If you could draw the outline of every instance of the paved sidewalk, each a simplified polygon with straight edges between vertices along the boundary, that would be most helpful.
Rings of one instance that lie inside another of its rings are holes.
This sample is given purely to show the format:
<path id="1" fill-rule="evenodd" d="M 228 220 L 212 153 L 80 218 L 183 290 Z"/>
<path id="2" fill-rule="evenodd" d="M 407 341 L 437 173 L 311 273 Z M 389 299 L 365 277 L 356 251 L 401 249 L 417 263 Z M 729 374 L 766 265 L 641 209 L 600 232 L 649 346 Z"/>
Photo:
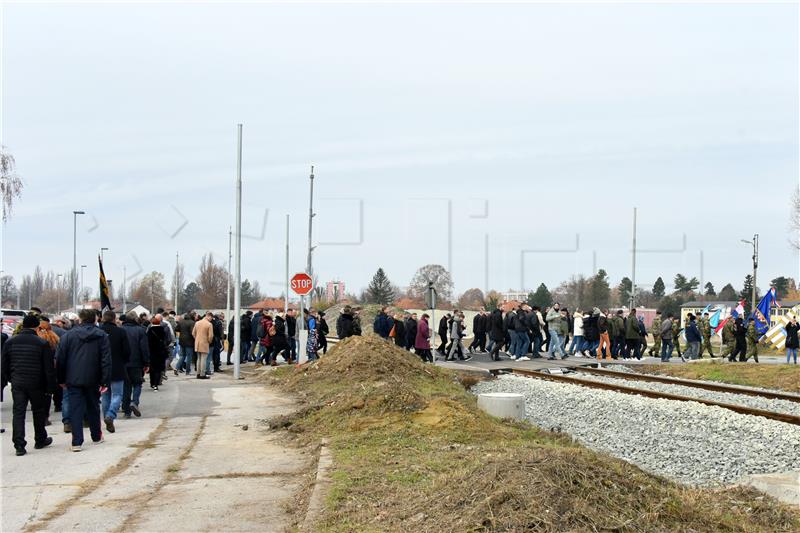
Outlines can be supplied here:
<path id="1" fill-rule="evenodd" d="M 87 433 L 83 452 L 68 452 L 69 436 L 62 433 L 58 413 L 51 415 L 54 444 L 48 449 L 34 450 L 31 443 L 26 456 L 16 458 L 10 436 L 10 402 L 3 403 L 2 465 L 2 532 L 10 531 L 260 531 L 282 531 L 290 524 L 287 510 L 316 459 L 312 452 L 284 446 L 260 420 L 292 411 L 292 404 L 261 385 L 235 381 L 227 374 L 218 374 L 208 381 L 173 376 L 158 393 L 143 391 L 142 399 L 143 418 L 119 419 L 115 434 L 105 434 L 105 443 L 92 445 Z M 28 435 L 34 432 L 28 413 Z"/>

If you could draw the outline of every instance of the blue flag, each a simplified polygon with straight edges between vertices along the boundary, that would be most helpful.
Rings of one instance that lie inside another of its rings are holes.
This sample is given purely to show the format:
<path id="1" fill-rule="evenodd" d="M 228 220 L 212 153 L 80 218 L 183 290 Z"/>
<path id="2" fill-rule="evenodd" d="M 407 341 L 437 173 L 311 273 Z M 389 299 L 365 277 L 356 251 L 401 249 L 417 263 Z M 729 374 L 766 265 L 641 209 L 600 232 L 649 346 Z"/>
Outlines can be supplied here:
<path id="1" fill-rule="evenodd" d="M 768 330 L 770 326 L 770 322 L 769 318 L 772 305 L 777 305 L 776 292 L 773 286 L 762 299 L 752 314 L 755 324 L 755 328 L 759 335 L 764 335 Z"/>

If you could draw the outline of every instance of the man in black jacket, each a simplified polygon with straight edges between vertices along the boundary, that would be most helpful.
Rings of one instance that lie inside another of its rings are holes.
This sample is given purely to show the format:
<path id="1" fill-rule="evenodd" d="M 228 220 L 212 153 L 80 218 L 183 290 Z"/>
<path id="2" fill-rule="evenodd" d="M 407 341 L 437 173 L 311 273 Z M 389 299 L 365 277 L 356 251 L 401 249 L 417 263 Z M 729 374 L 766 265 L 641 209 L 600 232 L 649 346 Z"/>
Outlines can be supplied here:
<path id="1" fill-rule="evenodd" d="M 327 340 L 327 336 L 329 333 L 329 327 L 325 318 L 325 314 L 324 310 L 319 312 L 318 327 L 318 353 L 320 350 L 323 354 L 327 354 L 327 348 L 328 344 Z"/>
<path id="2" fill-rule="evenodd" d="M 475 348 L 476 350 L 481 353 L 485 351 L 486 339 L 486 318 L 484 310 L 482 310 L 477 313 L 473 319 L 472 329 L 473 333 L 473 340 L 468 348 L 469 353 L 474 353 Z"/>
<path id="3" fill-rule="evenodd" d="M 441 343 L 437 349 L 440 355 L 444 356 L 445 352 L 448 342 L 448 333 L 449 325 L 451 318 L 451 313 L 446 313 L 440 320 L 438 327 L 438 334 L 441 340 Z"/>
<path id="4" fill-rule="evenodd" d="M 35 449 L 40 449 L 52 444 L 52 438 L 48 436 L 45 426 L 48 414 L 47 394 L 55 392 L 56 384 L 53 352 L 48 342 L 37 335 L 36 329 L 39 325 L 39 318 L 33 315 L 24 316 L 20 333 L 10 339 L 4 344 L 2 352 L 2 388 L 10 381 L 12 388 L 13 407 L 12 438 L 17 457 L 26 454 L 25 426 L 25 417 L 29 401 L 32 409 L 35 436 Z"/>
<path id="5" fill-rule="evenodd" d="M 100 327 L 108 336 L 111 354 L 111 378 L 110 387 L 101 394 L 101 403 L 106 429 L 111 433 L 115 432 L 114 422 L 122 402 L 125 382 L 127 375 L 127 367 L 130 357 L 130 352 L 128 336 L 124 330 L 116 325 L 116 314 L 112 311 L 105 311 L 102 316 L 103 322 Z"/>
<path id="6" fill-rule="evenodd" d="M 212 319 L 212 327 L 214 336 L 212 344 L 210 347 L 211 352 L 209 355 L 214 368 L 214 373 L 223 372 L 221 366 L 221 352 L 223 345 L 223 332 L 224 326 L 221 314 L 217 314 Z"/>
<path id="7" fill-rule="evenodd" d="M 345 306 L 338 318 L 336 324 L 337 336 L 340 340 L 355 335 L 353 325 L 354 317 L 353 312 L 350 306 Z"/>
<path id="8" fill-rule="evenodd" d="M 285 318 L 287 333 L 287 339 L 288 347 L 285 353 L 284 359 L 288 353 L 288 363 L 294 363 L 297 359 L 297 343 L 296 334 L 297 324 L 296 311 L 293 309 L 289 309 Z"/>
<path id="9" fill-rule="evenodd" d="M 179 335 L 178 342 L 180 351 L 178 361 L 176 365 L 175 374 L 177 376 L 179 372 L 185 369 L 186 375 L 190 375 L 193 360 L 196 356 L 194 352 L 195 340 L 192 333 L 195 323 L 191 313 L 186 313 L 183 317 L 177 324 L 176 331 Z"/>
<path id="10" fill-rule="evenodd" d="M 418 322 L 417 321 L 417 313 L 412 313 L 406 320 L 405 324 L 406 344 L 406 349 L 410 351 L 412 348 L 416 352 L 415 344 L 416 342 Z"/>
<path id="11" fill-rule="evenodd" d="M 150 362 L 149 346 L 146 329 L 138 324 L 136 312 L 129 312 L 125 317 L 121 328 L 127 336 L 129 349 L 129 358 L 126 368 L 126 374 L 123 387 L 122 408 L 126 418 L 130 418 L 131 413 L 138 417 L 142 416 L 139 407 L 139 403 L 144 376 L 149 368 Z"/>
<path id="12" fill-rule="evenodd" d="M 81 324 L 71 330 L 62 337 L 58 346 L 56 356 L 56 367 L 59 386 L 66 387 L 69 404 L 72 440 L 72 451 L 80 452 L 84 440 L 83 427 L 84 414 L 87 415 L 92 441 L 96 443 L 102 442 L 103 438 L 100 422 L 99 397 L 101 391 L 110 385 L 111 375 L 111 356 L 108 335 L 95 325 L 96 315 L 92 309 L 82 309 L 79 314 Z"/>

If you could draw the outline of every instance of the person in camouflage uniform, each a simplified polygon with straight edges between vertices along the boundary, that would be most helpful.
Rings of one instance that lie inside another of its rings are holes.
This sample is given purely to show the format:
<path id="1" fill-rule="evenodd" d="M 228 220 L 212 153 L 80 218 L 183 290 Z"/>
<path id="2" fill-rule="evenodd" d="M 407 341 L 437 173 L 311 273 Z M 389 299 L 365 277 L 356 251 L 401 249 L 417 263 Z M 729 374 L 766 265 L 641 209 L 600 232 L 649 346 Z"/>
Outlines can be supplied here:
<path id="1" fill-rule="evenodd" d="M 758 363 L 758 358 L 757 347 L 759 335 L 755 327 L 755 320 L 751 319 L 747 328 L 746 338 L 747 344 L 747 351 L 745 361 L 752 357 L 753 357 L 756 363 Z"/>
<path id="2" fill-rule="evenodd" d="M 654 353 L 659 357 L 661 353 L 661 325 L 662 321 L 661 316 L 661 311 L 656 311 L 656 316 L 653 320 L 651 327 L 651 331 L 653 336 L 654 343 L 652 347 L 649 351 L 649 355 L 652 357 Z"/>
<path id="3" fill-rule="evenodd" d="M 712 348 L 711 341 L 712 329 L 711 331 L 710 321 L 707 311 L 700 320 L 700 330 L 703 340 L 700 351 L 699 356 L 701 358 L 703 357 L 703 353 L 707 350 L 711 358 L 715 358 Z"/>
<path id="4" fill-rule="evenodd" d="M 722 330 L 722 342 L 724 346 L 724 350 L 721 350 L 720 357 L 730 357 L 733 353 L 735 349 L 734 322 L 731 316 L 726 320 Z"/>
<path id="5" fill-rule="evenodd" d="M 681 351 L 679 335 L 683 328 L 681 328 L 681 321 L 680 317 L 676 317 L 672 324 L 673 342 L 676 352 L 683 360 L 683 356 Z"/>

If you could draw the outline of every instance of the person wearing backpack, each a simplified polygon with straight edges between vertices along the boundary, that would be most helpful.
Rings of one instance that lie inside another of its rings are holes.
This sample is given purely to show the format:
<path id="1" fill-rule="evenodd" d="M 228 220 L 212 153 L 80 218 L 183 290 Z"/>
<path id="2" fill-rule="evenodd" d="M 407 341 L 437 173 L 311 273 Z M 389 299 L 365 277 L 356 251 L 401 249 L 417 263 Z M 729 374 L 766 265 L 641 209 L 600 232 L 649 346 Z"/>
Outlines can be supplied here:
<path id="1" fill-rule="evenodd" d="M 276 332 L 272 318 L 269 314 L 264 313 L 257 327 L 259 347 L 258 347 L 256 364 L 261 364 L 266 365 L 270 364 L 275 367 L 277 363 L 273 363 L 271 360 L 272 346 L 272 337 L 270 333 L 271 330 L 273 337 Z"/>
<path id="2" fill-rule="evenodd" d="M 268 358 L 271 366 L 276 366 L 277 364 L 276 358 L 279 353 L 284 352 L 284 359 L 289 363 L 289 349 L 286 334 L 286 324 L 284 318 L 279 311 L 275 317 L 272 326 L 267 332 L 270 338 L 271 348 Z"/>

